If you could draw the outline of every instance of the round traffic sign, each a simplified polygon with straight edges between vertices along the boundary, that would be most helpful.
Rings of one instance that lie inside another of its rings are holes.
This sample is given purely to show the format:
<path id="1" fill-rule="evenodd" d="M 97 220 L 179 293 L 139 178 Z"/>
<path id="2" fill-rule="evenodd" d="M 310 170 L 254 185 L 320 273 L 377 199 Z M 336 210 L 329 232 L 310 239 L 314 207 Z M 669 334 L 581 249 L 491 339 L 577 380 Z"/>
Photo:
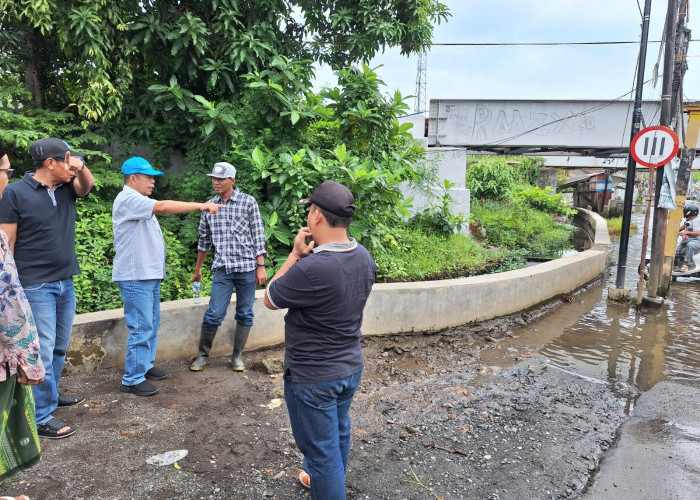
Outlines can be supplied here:
<path id="1" fill-rule="evenodd" d="M 663 126 L 653 126 L 641 130 L 634 138 L 631 143 L 630 150 L 631 154 L 637 163 L 652 168 L 666 164 L 675 156 L 679 148 L 679 139 L 676 133 L 670 128 Z"/>

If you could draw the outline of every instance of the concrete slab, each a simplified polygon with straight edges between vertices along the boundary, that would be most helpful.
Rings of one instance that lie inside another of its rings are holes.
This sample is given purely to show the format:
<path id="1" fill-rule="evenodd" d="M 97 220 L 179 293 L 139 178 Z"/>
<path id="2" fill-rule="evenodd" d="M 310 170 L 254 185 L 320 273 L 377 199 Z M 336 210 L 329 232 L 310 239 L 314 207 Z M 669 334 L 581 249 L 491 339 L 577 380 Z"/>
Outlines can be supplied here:
<path id="1" fill-rule="evenodd" d="M 700 498 L 700 416 L 697 410 L 697 404 L 700 399 L 700 389 L 671 382 L 660 382 L 641 396 L 629 419 L 621 426 L 619 444 L 608 452 L 593 483 L 581 498 L 587 500 L 651 500 L 663 499 L 688 500 Z"/>

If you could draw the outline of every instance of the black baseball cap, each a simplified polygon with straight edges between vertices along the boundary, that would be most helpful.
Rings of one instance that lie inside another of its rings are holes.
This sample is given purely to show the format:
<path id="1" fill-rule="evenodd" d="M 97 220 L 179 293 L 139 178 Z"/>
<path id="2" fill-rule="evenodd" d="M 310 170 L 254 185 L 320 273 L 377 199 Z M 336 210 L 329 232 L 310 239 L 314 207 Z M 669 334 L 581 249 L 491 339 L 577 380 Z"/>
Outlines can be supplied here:
<path id="1" fill-rule="evenodd" d="M 36 162 L 42 161 L 48 158 L 65 157 L 66 152 L 70 152 L 72 156 L 83 158 L 86 154 L 74 152 L 70 146 L 62 139 L 52 137 L 50 138 L 41 139 L 31 143 L 29 150 L 33 160 Z"/>
<path id="2" fill-rule="evenodd" d="M 352 217 L 356 209 L 353 195 L 347 187 L 332 180 L 326 180 L 314 191 L 310 197 L 299 201 L 297 205 L 308 205 L 313 204 L 330 213 L 340 217 Z"/>

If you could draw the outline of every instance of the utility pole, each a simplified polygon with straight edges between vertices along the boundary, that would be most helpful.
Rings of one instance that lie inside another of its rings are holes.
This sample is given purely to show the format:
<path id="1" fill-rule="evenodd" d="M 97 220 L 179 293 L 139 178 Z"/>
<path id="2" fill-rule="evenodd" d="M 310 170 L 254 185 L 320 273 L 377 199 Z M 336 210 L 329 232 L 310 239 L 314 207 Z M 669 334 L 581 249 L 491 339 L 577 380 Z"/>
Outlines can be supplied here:
<path id="1" fill-rule="evenodd" d="M 624 288 L 625 277 L 627 264 L 627 256 L 634 189 L 636 163 L 630 151 L 628 162 L 623 210 L 623 215 L 616 281 L 616 286 L 619 290 Z M 645 0 L 643 16 L 642 29 L 636 81 L 635 101 L 632 122 L 630 142 L 640 130 L 642 118 L 642 99 L 649 26 L 651 0 Z"/>
<path id="2" fill-rule="evenodd" d="M 427 51 L 421 51 L 418 55 L 415 97 L 414 112 L 419 113 L 426 113 L 426 100 L 427 92 L 426 94 L 427 82 Z"/>
<path id="3" fill-rule="evenodd" d="M 683 77 L 688 65 L 686 57 L 691 34 L 685 23 L 688 15 L 688 0 L 682 0 L 678 12 L 678 20 L 676 34 L 676 58 L 674 67 L 672 111 L 677 118 L 676 123 L 676 133 L 682 127 L 683 111 L 688 112 L 688 123 L 684 138 L 682 133 L 677 134 L 683 138 L 680 151 L 680 161 L 676 179 L 676 209 L 670 212 L 668 226 L 673 230 L 665 237 L 664 252 L 664 263 L 659 285 L 660 292 L 664 295 L 670 286 L 676 247 L 675 228 L 679 228 L 682 217 L 682 211 L 688 192 L 691 175 L 691 169 L 696 153 L 698 134 L 700 127 L 700 105 L 683 105 Z"/>
<path id="4" fill-rule="evenodd" d="M 660 279 L 664 266 L 664 258 L 663 245 L 666 235 L 669 209 L 658 206 L 664 175 L 664 167 L 659 167 L 656 172 L 656 179 L 654 207 L 654 220 L 653 224 L 650 266 L 647 292 L 650 297 L 658 296 Z M 676 38 L 676 31 L 678 12 L 678 0 L 668 0 L 668 6 L 665 27 L 665 41 L 660 120 L 660 126 L 670 126 L 672 115 L 672 91 Z"/>

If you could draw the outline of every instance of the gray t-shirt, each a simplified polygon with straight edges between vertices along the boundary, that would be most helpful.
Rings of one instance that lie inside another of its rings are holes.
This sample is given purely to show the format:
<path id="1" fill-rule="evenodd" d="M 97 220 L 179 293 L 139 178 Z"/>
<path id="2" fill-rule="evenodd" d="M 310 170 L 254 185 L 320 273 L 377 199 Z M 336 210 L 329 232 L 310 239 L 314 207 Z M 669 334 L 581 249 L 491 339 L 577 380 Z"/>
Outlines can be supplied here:
<path id="1" fill-rule="evenodd" d="M 700 231 L 700 217 L 697 217 L 691 221 L 687 221 L 686 223 L 686 227 L 688 231 L 697 232 L 695 231 Z M 694 235 L 687 235 L 688 240 L 693 240 L 700 239 L 700 236 Z"/>
<path id="2" fill-rule="evenodd" d="M 376 266 L 369 252 L 361 245 L 353 240 L 346 244 L 327 244 L 314 249 L 313 253 L 295 263 L 284 276 L 272 282 L 268 288 L 268 298 L 277 308 L 289 308 L 285 318 L 285 366 L 290 372 L 292 381 L 300 383 L 320 383 L 344 378 L 357 372 L 364 366 L 360 342 L 363 311 L 376 277 Z"/>
<path id="3" fill-rule="evenodd" d="M 112 215 L 115 253 L 113 264 L 112 279 L 116 281 L 165 279 L 165 245 L 160 226 L 153 212 L 156 201 L 141 194 L 128 186 L 124 186 L 123 190 L 115 198 Z"/>

